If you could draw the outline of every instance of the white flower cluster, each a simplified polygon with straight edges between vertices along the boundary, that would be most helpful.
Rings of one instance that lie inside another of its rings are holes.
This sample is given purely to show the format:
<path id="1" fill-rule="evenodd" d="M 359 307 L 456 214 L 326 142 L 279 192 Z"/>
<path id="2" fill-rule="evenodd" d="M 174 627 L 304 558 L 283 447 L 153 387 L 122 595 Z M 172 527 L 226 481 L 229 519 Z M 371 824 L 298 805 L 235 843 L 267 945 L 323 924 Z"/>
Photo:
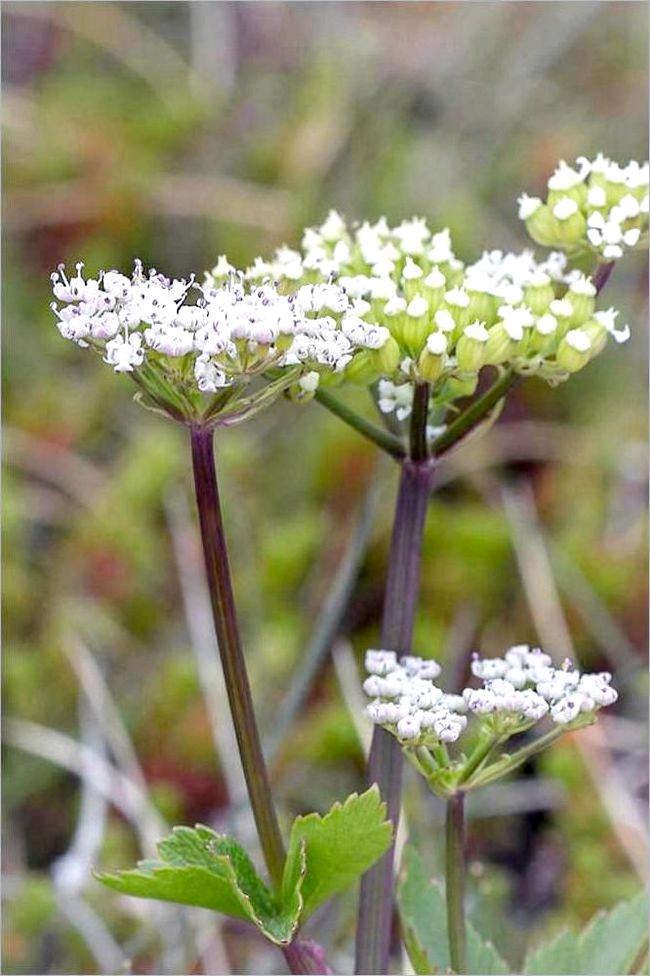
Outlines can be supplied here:
<path id="1" fill-rule="evenodd" d="M 596 288 L 588 277 L 566 273 L 567 257 L 560 251 L 551 253 L 542 263 L 536 261 L 530 249 L 518 254 L 488 251 L 475 263 L 466 266 L 455 256 L 448 228 L 432 234 L 423 218 L 414 218 L 391 228 L 384 219 L 351 227 L 333 210 L 322 226 L 305 231 L 301 251 L 281 247 L 269 263 L 258 259 L 246 274 L 251 280 L 277 279 L 290 291 L 304 284 L 334 280 L 351 297 L 362 320 L 388 330 L 392 340 L 385 345 L 381 362 L 360 356 L 345 369 L 345 378 L 365 385 L 384 377 L 379 389 L 379 408 L 384 413 L 395 411 L 401 420 L 409 414 L 408 387 L 413 379 L 426 380 L 435 385 L 432 407 L 474 393 L 482 366 L 506 365 L 523 374 L 535 373 L 553 383 L 584 367 L 603 347 L 609 335 L 622 342 L 628 330 L 615 328 L 616 311 L 595 312 Z"/>
<path id="2" fill-rule="evenodd" d="M 404 656 L 398 661 L 395 652 L 383 650 L 367 650 L 365 664 L 369 676 L 365 681 L 363 687 L 366 694 L 373 699 L 366 709 L 367 714 L 373 723 L 389 727 L 401 740 L 413 743 L 433 739 L 442 742 L 452 742 L 457 740 L 467 725 L 465 702 L 461 696 L 444 694 L 432 681 L 440 675 L 440 666 L 434 661 L 412 656 Z"/>
<path id="3" fill-rule="evenodd" d="M 536 721 L 548 712 L 552 720 L 561 725 L 575 720 L 581 713 L 593 712 L 601 707 L 613 704 L 619 695 L 611 685 L 611 673 L 581 674 L 568 659 L 560 669 L 553 667 L 551 657 L 538 649 L 531 649 L 527 644 L 510 648 L 502 658 L 481 658 L 475 654 L 471 667 L 472 673 L 484 682 L 482 689 L 466 689 L 463 693 L 468 709 L 478 714 L 488 714 L 503 711 L 517 712 Z"/>
<path id="4" fill-rule="evenodd" d="M 361 319 L 355 303 L 340 286 L 330 283 L 305 284 L 292 294 L 281 294 L 272 283 L 250 284 L 222 258 L 202 287 L 192 279 L 171 280 L 153 270 L 147 274 L 138 260 L 131 278 L 116 271 L 101 272 L 96 278 L 83 278 L 83 264 L 76 265 L 76 275 L 68 278 L 62 265 L 52 276 L 53 294 L 60 304 L 52 303 L 60 334 L 82 346 L 90 345 L 104 353 L 104 360 L 118 372 L 133 372 L 148 359 L 175 369 L 175 377 L 185 374 L 202 393 L 213 393 L 238 381 L 261 373 L 268 368 L 298 368 L 303 389 L 312 392 L 323 374 L 341 374 L 359 351 L 378 354 L 391 336 L 385 327 Z M 197 297 L 194 305 L 186 301 L 191 292 Z"/>
<path id="5" fill-rule="evenodd" d="M 647 239 L 649 202 L 648 190 L 649 176 L 648 163 L 630 162 L 624 167 L 600 154 L 593 161 L 580 156 L 573 168 L 562 160 L 548 182 L 548 195 L 545 203 L 539 198 L 523 194 L 519 199 L 519 217 L 523 219 L 532 238 L 545 246 L 571 248 L 581 245 L 589 246 L 607 261 L 623 257 L 624 249 L 635 247 L 643 237 Z"/>
<path id="6" fill-rule="evenodd" d="M 373 723 L 386 727 L 401 740 L 412 745 L 456 741 L 467 726 L 467 712 L 479 716 L 501 716 L 508 720 L 510 734 L 537 722 L 548 714 L 554 723 L 563 725 L 573 721 L 583 713 L 590 713 L 617 701 L 617 692 L 612 688 L 610 673 L 582 674 L 567 661 L 562 668 L 555 668 L 549 655 L 525 645 L 511 647 L 502 658 L 472 658 L 472 674 L 482 681 L 482 688 L 465 688 L 460 695 L 445 694 L 434 682 L 441 670 L 436 661 L 409 656 L 398 659 L 395 652 L 388 650 L 367 650 L 364 665 L 368 675 L 363 685 L 364 693 L 373 700 L 366 706 L 366 713 Z"/>

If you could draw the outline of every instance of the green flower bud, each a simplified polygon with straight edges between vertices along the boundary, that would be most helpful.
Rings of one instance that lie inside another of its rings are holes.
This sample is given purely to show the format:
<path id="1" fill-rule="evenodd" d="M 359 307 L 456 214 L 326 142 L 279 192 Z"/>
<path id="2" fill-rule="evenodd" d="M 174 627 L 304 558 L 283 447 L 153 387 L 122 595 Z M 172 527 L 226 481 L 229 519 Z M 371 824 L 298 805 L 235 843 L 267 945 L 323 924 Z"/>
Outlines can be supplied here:
<path id="1" fill-rule="evenodd" d="M 556 240 L 558 244 L 565 245 L 575 244 L 583 238 L 586 232 L 586 221 L 575 200 L 565 195 L 560 198 L 553 206 L 551 211 L 556 225 Z"/>
<path id="2" fill-rule="evenodd" d="M 422 379 L 432 383 L 437 381 L 445 368 L 447 356 L 448 340 L 442 332 L 434 332 L 429 335 L 417 363 L 418 372 Z"/>
<path id="3" fill-rule="evenodd" d="M 570 304 L 572 308 L 572 314 L 570 320 L 571 325 L 578 325 L 587 320 L 593 314 L 595 307 L 596 288 L 589 279 L 582 277 L 572 283 L 564 297 Z"/>
<path id="4" fill-rule="evenodd" d="M 498 365 L 513 357 L 517 347 L 517 342 L 512 339 L 503 322 L 497 322 L 489 331 L 487 342 L 485 346 L 484 361 L 484 365 Z M 523 338 L 523 329 L 520 329 L 520 339 Z"/>
<path id="5" fill-rule="evenodd" d="M 424 276 L 424 272 L 420 266 L 414 262 L 412 258 L 407 257 L 402 273 L 402 288 L 405 298 L 410 301 L 422 292 L 421 283 Z"/>
<path id="6" fill-rule="evenodd" d="M 471 321 L 469 309 L 470 303 L 470 297 L 463 288 L 459 287 L 451 289 L 445 293 L 443 305 L 441 310 L 448 311 L 452 317 L 455 323 L 454 337 L 458 337 Z"/>
<path id="7" fill-rule="evenodd" d="M 405 299 L 399 296 L 394 296 L 384 304 L 381 312 L 380 319 L 400 345 L 404 345 L 404 326 L 406 318 L 405 311 L 406 313 L 407 303 Z"/>
<path id="8" fill-rule="evenodd" d="M 561 160 L 552 176 L 548 179 L 548 206 L 552 209 L 557 202 L 564 197 L 568 197 L 573 200 L 580 206 L 584 205 L 586 197 L 586 188 L 583 177 L 585 171 L 579 171 L 567 165 L 565 161 Z"/>
<path id="9" fill-rule="evenodd" d="M 575 201 L 579 207 L 585 206 L 586 202 L 588 189 L 585 183 L 580 183 L 563 190 L 549 190 L 547 198 L 547 204 L 551 210 L 562 199 L 567 197 Z"/>
<path id="10" fill-rule="evenodd" d="M 573 314 L 573 307 L 566 297 L 561 299 L 556 299 L 550 303 L 549 312 L 554 316 L 557 321 L 558 333 L 558 338 L 563 337 L 570 328 Z"/>
<path id="11" fill-rule="evenodd" d="M 527 231 L 531 238 L 540 245 L 547 247 L 551 247 L 555 246 L 559 243 L 557 235 L 558 232 L 557 223 L 549 207 L 542 205 L 536 208 L 529 217 L 525 218 L 525 223 Z"/>
<path id="12" fill-rule="evenodd" d="M 535 277 L 524 289 L 523 301 L 531 310 L 536 315 L 542 315 L 547 311 L 550 304 L 555 299 L 555 292 L 550 277 L 543 273 L 538 273 Z"/>
<path id="13" fill-rule="evenodd" d="M 382 374 L 382 370 L 378 367 L 376 357 L 379 350 L 369 350 L 365 349 L 357 353 L 348 364 L 343 372 L 345 380 L 353 384 L 367 386 L 379 379 Z"/>
<path id="14" fill-rule="evenodd" d="M 416 295 L 407 306 L 403 330 L 403 344 L 411 355 L 418 355 L 424 344 L 431 327 L 428 301 L 421 295 Z"/>
<path id="15" fill-rule="evenodd" d="M 421 283 L 421 290 L 428 300 L 430 309 L 434 312 L 439 309 L 444 299 L 444 295 L 448 287 L 447 281 L 444 275 L 435 265 Z"/>
<path id="16" fill-rule="evenodd" d="M 563 369 L 571 373 L 581 370 L 589 361 L 591 357 L 591 339 L 584 330 L 575 329 L 568 332 L 559 345 L 556 358 L 557 364 Z"/>
<path id="17" fill-rule="evenodd" d="M 557 344 L 558 336 L 558 321 L 554 315 L 547 313 L 539 317 L 534 328 L 530 333 L 528 352 L 544 356 L 548 356 L 553 353 Z"/>
<path id="18" fill-rule="evenodd" d="M 491 325 L 497 320 L 497 301 L 495 297 L 483 291 L 468 289 L 468 294 L 470 298 L 470 303 L 468 307 L 468 315 L 471 321 L 477 320 L 485 323 L 486 327 Z"/>
<path id="19" fill-rule="evenodd" d="M 384 345 L 379 349 L 370 351 L 373 362 L 376 367 L 383 376 L 391 376 L 397 368 L 402 357 L 401 351 L 398 343 L 393 336 L 390 336 Z"/>
<path id="20" fill-rule="evenodd" d="M 475 322 L 465 328 L 457 342 L 455 352 L 458 368 L 462 372 L 472 373 L 478 372 L 485 363 L 486 349 L 489 338 L 489 334 L 483 323 Z"/>
<path id="21" fill-rule="evenodd" d="M 591 343 L 590 358 L 594 358 L 602 351 L 606 344 L 608 339 L 608 333 L 604 325 L 595 318 L 591 318 L 581 326 L 581 331 L 585 333 L 589 338 Z"/>

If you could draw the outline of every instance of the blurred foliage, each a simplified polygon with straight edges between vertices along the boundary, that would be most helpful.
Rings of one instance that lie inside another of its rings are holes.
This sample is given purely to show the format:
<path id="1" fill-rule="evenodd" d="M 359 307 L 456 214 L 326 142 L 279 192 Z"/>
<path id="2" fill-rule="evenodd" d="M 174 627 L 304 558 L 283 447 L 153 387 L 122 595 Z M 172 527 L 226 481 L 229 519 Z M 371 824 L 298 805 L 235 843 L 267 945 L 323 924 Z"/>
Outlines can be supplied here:
<path id="1" fill-rule="evenodd" d="M 134 743 L 153 808 L 167 820 L 231 825 L 250 844 L 250 825 L 228 806 L 227 764 L 216 756 L 171 539 L 179 538 L 188 567 L 195 558 L 187 445 L 182 432 L 134 406 L 129 383 L 59 340 L 49 309 L 48 273 L 62 260 L 128 269 L 135 255 L 173 275 L 209 267 L 223 250 L 238 263 L 287 241 L 335 205 L 352 217 L 427 215 L 435 228 L 449 224 L 464 259 L 483 247 L 526 247 L 514 208 L 520 190 L 538 191 L 558 158 L 604 151 L 623 160 L 646 153 L 647 27 L 643 6 L 632 3 L 150 3 L 4 4 L 5 129 L 4 314 L 5 324 L 4 713 L 80 739 L 80 684 L 66 653 L 78 635 L 87 643 Z M 374 452 L 319 407 L 282 405 L 247 426 L 218 435 L 223 499 L 247 654 L 264 727 L 271 731 L 371 479 L 381 480 L 380 509 L 345 624 L 357 654 L 377 641 L 395 472 L 374 465 Z M 630 345 L 609 352 L 559 391 L 528 383 L 507 404 L 502 427 L 537 419 L 557 425 L 557 444 L 542 457 L 501 467 L 500 474 L 530 478 L 547 536 L 573 563 L 644 661 L 646 610 L 645 535 L 645 283 L 643 261 L 633 257 L 615 271 L 608 297 L 634 329 Z M 160 954 L 185 945 L 186 957 L 165 956 L 170 967 L 195 965 L 189 928 L 166 949 L 164 917 L 86 883 L 91 922 L 66 917 L 53 870 L 73 840 L 80 813 L 79 780 L 56 764 L 7 747 L 4 768 L 5 972 L 101 972 L 113 937 L 134 961 L 134 972 L 158 972 Z M 575 750 L 568 744 L 545 759 L 544 772 L 563 783 L 565 799 L 532 811 L 472 821 L 476 905 L 524 905 L 508 926 L 477 907 L 492 939 L 517 943 L 568 918 L 577 923 L 632 892 L 639 882 Z M 461 672 L 468 651 L 479 643 L 486 654 L 535 636 L 506 521 L 493 493 L 495 469 L 480 467 L 497 443 L 492 434 L 475 447 L 477 473 L 448 480 L 431 504 L 415 647 Z M 363 764 L 356 728 L 330 665 L 326 666 L 274 764 L 274 786 L 285 815 L 320 809 L 361 784 Z M 135 860 L 139 837 L 123 813 L 111 810 L 91 861 L 112 869 Z M 344 972 L 348 966 L 352 902 L 347 898 L 316 921 Z M 565 590 L 561 591 L 579 658 L 592 667 L 612 666 L 606 654 Z M 225 928 L 222 938 L 234 967 L 275 966 Z M 409 796 L 412 832 L 425 846 L 431 836 L 430 805 Z M 544 891 L 532 885 L 524 861 L 546 856 L 554 867 Z M 621 731 L 631 794 L 639 799 L 645 775 Z M 643 730 L 644 703 L 628 689 L 617 714 Z M 99 923 L 110 942 L 93 937 Z"/>

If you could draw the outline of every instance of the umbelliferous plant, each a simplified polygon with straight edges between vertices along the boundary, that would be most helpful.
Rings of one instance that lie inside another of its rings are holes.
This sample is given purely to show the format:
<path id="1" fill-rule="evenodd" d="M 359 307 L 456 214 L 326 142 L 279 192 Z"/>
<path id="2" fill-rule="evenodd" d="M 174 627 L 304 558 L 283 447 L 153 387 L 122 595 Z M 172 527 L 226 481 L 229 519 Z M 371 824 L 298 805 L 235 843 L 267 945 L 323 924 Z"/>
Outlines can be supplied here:
<path id="1" fill-rule="evenodd" d="M 285 247 L 239 272 L 223 256 L 200 284 L 194 278 L 171 280 L 137 262 L 130 278 L 115 270 L 86 278 L 81 264 L 70 278 L 62 266 L 52 277 L 59 332 L 134 380 L 139 403 L 188 428 L 205 563 L 232 717 L 268 877 L 265 882 L 237 841 L 203 827 L 177 828 L 160 846 L 160 859 L 126 872 L 99 876 L 107 885 L 128 894 L 209 908 L 250 922 L 283 951 L 292 972 L 329 972 L 322 948 L 299 937 L 300 924 L 325 900 L 363 876 L 356 936 L 356 973 L 388 973 L 394 893 L 393 843 L 400 807 L 404 755 L 448 804 L 445 932 L 433 946 L 422 905 L 435 913 L 444 896 L 428 883 L 412 851 L 399 898 L 404 937 L 417 972 L 507 972 L 492 948 L 481 947 L 464 918 L 463 801 L 466 793 L 498 780 L 562 734 L 592 722 L 598 709 L 617 699 L 608 674 L 590 675 L 528 647 L 512 647 L 502 659 L 474 659 L 471 670 L 483 686 L 448 695 L 435 684 L 439 665 L 412 654 L 424 525 L 436 467 L 441 457 L 494 420 L 507 393 L 521 379 L 533 376 L 555 387 L 581 370 L 611 341 L 624 342 L 630 334 L 614 309 L 597 305 L 615 260 L 648 240 L 648 165 L 619 166 L 601 156 L 569 166 L 562 162 L 549 181 L 547 201 L 523 195 L 519 210 L 534 241 L 555 249 L 541 260 L 529 249 L 516 254 L 489 249 L 471 264 L 457 258 L 448 229 L 432 232 L 423 218 L 349 225 L 333 210 L 321 226 L 306 230 L 299 250 Z M 399 481 L 385 589 L 380 650 L 366 654 L 368 713 L 374 724 L 366 791 L 334 806 L 324 817 L 314 814 L 294 820 L 285 847 L 270 789 L 239 633 L 215 468 L 214 432 L 254 417 L 283 395 L 302 405 L 315 399 L 399 462 Z M 348 384 L 369 389 L 377 411 L 374 420 L 353 410 L 339 394 Z M 544 721 L 550 731 L 505 752 L 506 743 Z M 589 957 L 581 942 L 571 965 L 582 966 Z"/>

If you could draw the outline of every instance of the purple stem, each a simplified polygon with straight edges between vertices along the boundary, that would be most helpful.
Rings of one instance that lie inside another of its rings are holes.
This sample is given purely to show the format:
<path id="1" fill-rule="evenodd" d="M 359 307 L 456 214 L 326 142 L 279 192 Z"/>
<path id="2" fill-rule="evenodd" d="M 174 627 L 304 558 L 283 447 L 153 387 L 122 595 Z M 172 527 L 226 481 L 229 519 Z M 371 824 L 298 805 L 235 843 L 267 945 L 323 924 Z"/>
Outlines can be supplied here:
<path id="1" fill-rule="evenodd" d="M 593 276 L 592 280 L 598 295 L 607 283 L 615 266 L 615 262 L 610 262 L 605 264 L 600 264 Z"/>
<path id="2" fill-rule="evenodd" d="M 255 716 L 249 681 L 238 628 L 225 534 L 220 507 L 213 446 L 213 430 L 208 427 L 192 427 L 190 431 L 195 489 L 207 577 L 218 644 L 239 751 L 258 834 L 267 867 L 274 887 L 280 888 L 286 855 L 274 805 Z M 282 950 L 290 971 L 297 974 L 329 973 L 322 949 L 314 943 L 298 940 Z"/>
<path id="3" fill-rule="evenodd" d="M 311 974 L 315 976 L 331 976 L 333 971 L 327 962 L 323 948 L 317 943 L 309 939 L 302 940 L 298 939 L 284 949 L 284 955 L 292 973 Z"/>
<path id="4" fill-rule="evenodd" d="M 398 494 L 391 540 L 381 633 L 381 646 L 403 655 L 411 652 L 412 635 L 418 597 L 423 534 L 434 471 L 435 462 L 418 449 L 424 442 L 417 432 L 412 430 L 411 449 L 414 456 L 402 462 Z M 359 974 L 384 974 L 388 972 L 393 911 L 394 846 L 362 877 L 357 934 L 355 972 Z M 399 818 L 403 759 L 399 743 L 390 733 L 375 726 L 368 764 L 368 782 L 378 784 L 396 833 Z M 426 400 L 429 388 L 423 386 L 415 389 L 413 424 L 426 424 Z"/>

